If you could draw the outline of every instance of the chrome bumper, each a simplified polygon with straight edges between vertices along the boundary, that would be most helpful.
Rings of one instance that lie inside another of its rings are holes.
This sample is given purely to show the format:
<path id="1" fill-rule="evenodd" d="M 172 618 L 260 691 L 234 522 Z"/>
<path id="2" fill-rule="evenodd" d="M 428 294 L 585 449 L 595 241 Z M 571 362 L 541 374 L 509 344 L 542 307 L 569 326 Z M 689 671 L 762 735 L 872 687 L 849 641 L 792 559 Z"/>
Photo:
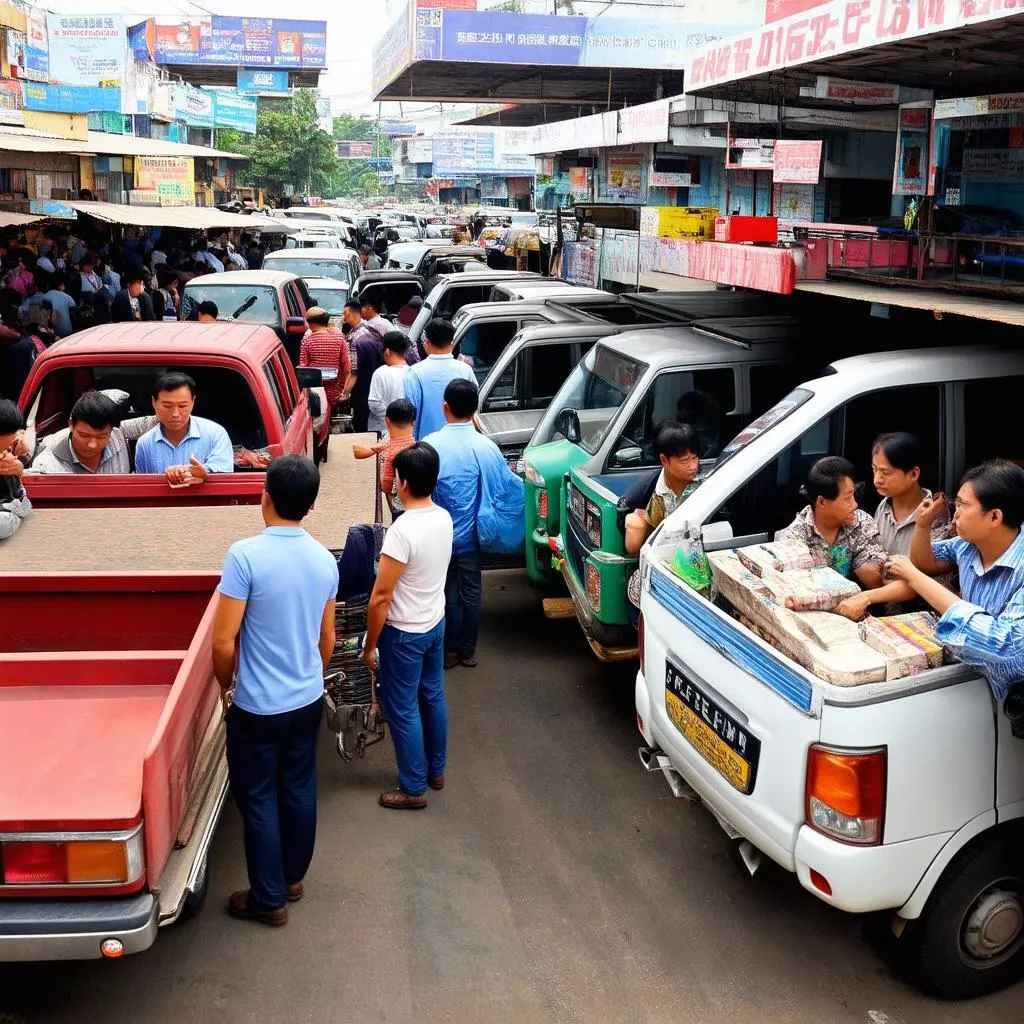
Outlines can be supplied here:
<path id="1" fill-rule="evenodd" d="M 159 907 L 152 893 L 143 893 L 137 896 L 112 899 L 88 899 L 61 901 L 0 899 L 0 962 L 42 961 L 101 958 L 101 944 L 107 939 L 118 939 L 123 945 L 125 955 L 142 952 L 154 943 L 158 929 Z"/>

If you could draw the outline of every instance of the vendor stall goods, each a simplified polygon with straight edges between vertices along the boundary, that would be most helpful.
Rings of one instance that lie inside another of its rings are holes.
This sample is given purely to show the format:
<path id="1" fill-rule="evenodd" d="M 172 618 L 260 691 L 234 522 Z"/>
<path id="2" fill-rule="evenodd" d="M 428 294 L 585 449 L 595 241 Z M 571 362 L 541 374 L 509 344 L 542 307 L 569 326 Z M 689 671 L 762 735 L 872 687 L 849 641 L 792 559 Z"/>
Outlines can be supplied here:
<path id="1" fill-rule="evenodd" d="M 886 657 L 887 679 L 899 678 L 942 665 L 943 649 L 935 635 L 935 615 L 925 612 L 907 614 L 875 618 L 869 617 L 859 625 L 860 636 L 866 644 Z"/>

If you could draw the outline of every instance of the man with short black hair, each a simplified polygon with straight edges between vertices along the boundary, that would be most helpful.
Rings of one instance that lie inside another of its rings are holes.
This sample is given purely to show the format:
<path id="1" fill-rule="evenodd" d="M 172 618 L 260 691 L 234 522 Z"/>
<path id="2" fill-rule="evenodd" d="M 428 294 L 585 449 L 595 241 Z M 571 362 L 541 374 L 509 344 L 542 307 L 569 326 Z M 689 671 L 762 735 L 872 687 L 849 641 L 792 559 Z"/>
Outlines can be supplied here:
<path id="1" fill-rule="evenodd" d="M 376 299 L 368 297 L 362 300 L 362 306 L 361 310 L 363 322 L 368 330 L 377 336 L 378 340 L 382 342 L 383 337 L 392 329 L 392 324 L 380 314 L 380 307 Z"/>
<path id="2" fill-rule="evenodd" d="M 437 453 L 428 444 L 416 443 L 398 453 L 394 461 L 397 491 L 406 512 L 387 530 L 369 606 L 363 659 L 372 672 L 378 668 L 378 644 L 382 703 L 395 747 L 399 779 L 398 788 L 380 795 L 379 804 L 389 809 L 418 809 L 427 806 L 426 789 L 442 790 L 445 782 L 447 714 L 443 682 L 444 636 L 445 631 L 442 592 L 452 546 L 452 522 L 449 514 L 430 499 L 438 480 L 439 462 Z"/>
<path id="3" fill-rule="evenodd" d="M 27 453 L 22 434 L 24 419 L 17 405 L 9 399 L 0 399 L 0 540 L 10 537 L 32 512 L 32 506 L 22 483 L 24 468 L 21 458 Z"/>
<path id="4" fill-rule="evenodd" d="M 111 322 L 122 322 L 155 321 L 156 319 L 151 297 L 144 291 L 144 278 L 138 270 L 126 274 L 125 287 L 117 292 L 111 303 Z"/>
<path id="5" fill-rule="evenodd" d="M 329 312 L 320 306 L 312 306 L 305 312 L 309 333 L 302 339 L 298 366 L 336 370 L 336 378 L 324 382 L 323 386 L 331 412 L 341 403 L 344 387 L 350 375 L 351 359 L 348 340 L 342 332 L 331 326 Z"/>
<path id="6" fill-rule="evenodd" d="M 406 359 L 406 352 L 410 346 L 408 336 L 399 331 L 390 331 L 383 337 L 383 353 L 384 365 L 378 367 L 373 374 L 367 399 L 368 409 L 368 429 L 372 431 L 383 432 L 385 411 L 392 402 L 405 397 L 404 388 L 404 380 L 409 368 Z"/>
<path id="7" fill-rule="evenodd" d="M 381 262 L 370 245 L 365 244 L 360 247 L 359 252 L 360 262 L 363 272 L 381 269 Z"/>
<path id="8" fill-rule="evenodd" d="M 475 384 L 476 379 L 471 367 L 453 357 L 454 328 L 450 321 L 435 317 L 427 323 L 424 334 L 424 348 L 428 356 L 411 367 L 404 380 L 405 397 L 412 403 L 416 411 L 415 434 L 417 440 L 442 429 L 446 422 L 443 405 L 445 389 L 452 380 L 461 379 Z"/>
<path id="9" fill-rule="evenodd" d="M 128 444 L 119 426 L 120 416 L 118 407 L 109 397 L 93 389 L 80 396 L 71 410 L 68 429 L 60 432 L 49 446 L 38 451 L 28 472 L 32 474 L 126 474 L 131 471 Z"/>
<path id="10" fill-rule="evenodd" d="M 1011 688 L 1018 691 L 1015 708 L 1008 699 L 1006 713 L 1014 719 L 1015 734 L 1024 736 L 1024 701 L 1019 693 L 1024 676 L 1024 505 L 1024 469 L 1009 460 L 995 459 L 970 469 L 963 477 L 956 499 L 954 522 L 957 534 L 955 539 L 932 541 L 932 528 L 945 509 L 945 500 L 941 493 L 925 498 L 915 514 L 915 529 L 909 558 L 895 556 L 886 567 L 889 575 L 904 581 L 940 615 L 936 628 L 936 638 L 962 661 L 984 670 L 997 700 L 1005 697 Z M 955 567 L 958 571 L 961 591 L 960 597 L 931 577 L 944 574 Z"/>
<path id="11" fill-rule="evenodd" d="M 154 412 L 159 423 L 139 438 L 136 447 L 136 472 L 141 473 L 163 473 L 172 487 L 181 487 L 204 482 L 210 473 L 230 473 L 235 469 L 231 440 L 223 427 L 214 421 L 192 415 L 196 391 L 195 381 L 185 373 L 171 372 L 158 377 L 152 392 Z"/>
<path id="12" fill-rule="evenodd" d="M 212 323 L 217 321 L 219 314 L 218 306 L 211 300 L 205 300 L 200 302 L 197 311 L 197 322 L 202 323 Z"/>
<path id="13" fill-rule="evenodd" d="M 352 408 L 352 425 L 355 432 L 367 432 L 369 413 L 368 398 L 373 374 L 383 361 L 381 339 L 366 326 L 362 318 L 362 306 L 358 300 L 349 300 L 345 305 L 343 316 L 344 322 L 349 328 L 348 338 L 351 351 L 351 369 L 341 397 L 343 401 L 351 398 Z"/>
<path id="14" fill-rule="evenodd" d="M 276 458 L 268 468 L 261 507 L 265 528 L 262 534 L 236 542 L 228 551 L 218 592 L 212 643 L 214 669 L 225 703 L 232 702 L 226 714 L 227 756 L 231 786 L 243 820 L 245 850 L 250 888 L 233 892 L 227 904 L 230 914 L 276 926 L 287 923 L 289 903 L 303 898 L 303 881 L 313 855 L 316 829 L 316 744 L 322 712 L 323 679 L 335 645 L 335 604 L 339 580 L 336 559 L 300 526 L 318 496 L 319 474 L 313 462 L 297 454 Z"/>
<path id="15" fill-rule="evenodd" d="M 423 439 L 439 454 L 440 470 L 434 497 L 437 504 L 449 512 L 453 525 L 453 552 L 446 572 L 445 595 L 445 669 L 461 665 L 475 668 L 482 598 L 481 557 L 477 526 L 482 504 L 488 494 L 501 493 L 501 479 L 511 472 L 498 446 L 489 438 L 475 429 L 473 419 L 478 407 L 478 390 L 474 382 L 459 378 L 449 381 L 444 391 L 442 405 L 446 426 Z"/>

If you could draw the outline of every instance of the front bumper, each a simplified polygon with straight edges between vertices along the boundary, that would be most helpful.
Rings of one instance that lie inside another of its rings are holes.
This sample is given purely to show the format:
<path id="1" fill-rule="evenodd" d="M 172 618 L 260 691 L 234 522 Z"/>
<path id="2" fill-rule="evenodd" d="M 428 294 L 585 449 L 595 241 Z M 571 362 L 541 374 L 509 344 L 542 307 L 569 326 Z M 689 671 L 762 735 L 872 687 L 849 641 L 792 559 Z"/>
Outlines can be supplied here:
<path id="1" fill-rule="evenodd" d="M 157 934 L 159 907 L 152 893 L 143 893 L 136 896 L 106 899 L 56 900 L 51 901 L 6 899 L 0 901 L 0 962 L 15 962 L 94 959 L 102 958 L 101 945 L 106 939 L 119 939 L 126 955 L 141 952 L 152 946 Z"/>
<path id="2" fill-rule="evenodd" d="M 636 650 L 637 644 L 637 631 L 631 624 L 606 623 L 600 620 L 594 611 L 582 586 L 573 573 L 568 561 L 560 535 L 557 540 L 560 570 L 573 602 L 578 622 L 588 639 L 603 648 Z"/>

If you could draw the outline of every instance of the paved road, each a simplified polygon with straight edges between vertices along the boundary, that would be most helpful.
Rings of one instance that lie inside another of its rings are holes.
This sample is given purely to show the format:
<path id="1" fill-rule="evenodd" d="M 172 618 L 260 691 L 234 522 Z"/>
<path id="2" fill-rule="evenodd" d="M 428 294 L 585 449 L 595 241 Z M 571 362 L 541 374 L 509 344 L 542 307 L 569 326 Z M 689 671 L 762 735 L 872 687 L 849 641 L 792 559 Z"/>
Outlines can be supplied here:
<path id="1" fill-rule="evenodd" d="M 363 762 L 343 766 L 326 740 L 323 746 L 320 838 L 304 901 L 293 908 L 289 926 L 276 930 L 227 918 L 222 897 L 244 881 L 239 822 L 232 808 L 222 824 L 211 855 L 212 895 L 198 919 L 163 933 L 154 950 L 124 962 L 0 967 L 0 1024 L 44 1021 L 217 1022 L 387 1024 L 571 1022 L 841 1024 L 1020 1024 L 1022 989 L 970 1004 L 942 1004 L 926 999 L 896 978 L 862 936 L 861 923 L 818 902 L 782 872 L 770 867 L 750 880 L 725 835 L 703 809 L 673 798 L 661 777 L 644 775 L 638 765 L 629 668 L 599 666 L 585 650 L 574 622 L 545 623 L 536 599 L 517 574 L 489 574 L 486 585 L 487 621 L 479 669 L 450 671 L 451 748 L 448 786 L 423 813 L 385 812 L 375 798 L 394 781 L 390 744 L 374 747 Z"/>

